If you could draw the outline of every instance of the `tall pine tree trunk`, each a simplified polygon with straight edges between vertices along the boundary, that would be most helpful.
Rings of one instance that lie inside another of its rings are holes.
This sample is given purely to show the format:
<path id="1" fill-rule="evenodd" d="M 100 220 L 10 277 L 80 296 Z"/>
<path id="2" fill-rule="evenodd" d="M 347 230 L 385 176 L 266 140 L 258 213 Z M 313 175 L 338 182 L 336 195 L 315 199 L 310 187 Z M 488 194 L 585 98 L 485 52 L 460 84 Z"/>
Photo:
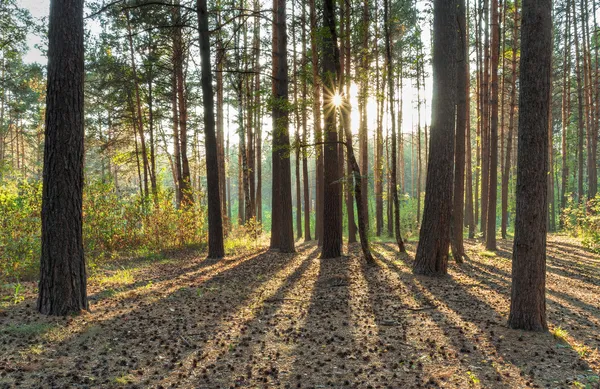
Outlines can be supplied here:
<path id="1" fill-rule="evenodd" d="M 515 233 L 512 264 L 512 285 L 510 313 L 508 323 L 509 327 L 517 329 L 541 331 L 547 331 L 545 291 L 546 265 L 547 191 L 548 153 L 548 117 L 551 94 L 550 87 L 552 44 L 551 0 L 523 0 L 522 15 L 519 115 L 519 126 Z"/>
<path id="2" fill-rule="evenodd" d="M 86 286 L 86 271 L 82 232 L 82 210 L 84 175 L 84 37 L 83 0 L 51 0 L 48 39 L 48 56 L 45 131 L 43 184 L 41 222 L 41 249 L 40 276 L 37 308 L 42 314 L 62 316 L 88 309 Z"/>
<path id="3" fill-rule="evenodd" d="M 452 197 L 454 154 L 456 95 L 456 67 L 457 43 L 456 2 L 452 0 L 434 0 L 433 11 L 433 88 L 431 134 L 431 149 L 429 155 L 424 212 L 413 272 L 417 274 L 442 275 L 447 274 L 447 264 L 450 241 L 450 230 L 452 207 Z"/>
<path id="4" fill-rule="evenodd" d="M 220 197 L 221 193 L 219 182 L 218 148 L 215 130 L 214 101 L 211 64 L 210 61 L 210 41 L 207 5 L 206 0 L 198 0 L 197 5 L 197 10 L 200 39 L 201 71 L 201 80 L 203 96 L 204 120 L 204 127 L 206 158 L 207 182 L 208 214 L 209 236 L 209 247 L 208 258 L 221 258 L 225 255 L 224 250 L 223 236 L 222 213 Z"/>
<path id="5" fill-rule="evenodd" d="M 334 0 L 324 0 L 323 16 L 325 32 L 322 37 L 322 43 L 323 93 L 324 131 L 325 138 L 324 155 L 324 194 L 323 223 L 323 242 L 321 258 L 335 258 L 341 255 L 342 238 L 341 223 L 341 186 L 339 174 L 338 136 L 336 122 L 336 110 L 333 102 L 333 98 L 338 89 L 339 59 L 339 51 L 337 45 L 337 37 L 334 4 Z"/>
<path id="6" fill-rule="evenodd" d="M 457 263 L 462 263 L 464 254 L 463 233 L 464 203 L 465 148 L 466 142 L 466 131 L 468 127 L 469 113 L 467 110 L 468 88 L 468 43 L 467 38 L 465 0 L 458 0 L 457 17 L 459 38 L 458 39 L 457 72 L 457 102 L 456 125 L 455 158 L 453 206 L 451 230 L 451 247 L 453 257 Z"/>

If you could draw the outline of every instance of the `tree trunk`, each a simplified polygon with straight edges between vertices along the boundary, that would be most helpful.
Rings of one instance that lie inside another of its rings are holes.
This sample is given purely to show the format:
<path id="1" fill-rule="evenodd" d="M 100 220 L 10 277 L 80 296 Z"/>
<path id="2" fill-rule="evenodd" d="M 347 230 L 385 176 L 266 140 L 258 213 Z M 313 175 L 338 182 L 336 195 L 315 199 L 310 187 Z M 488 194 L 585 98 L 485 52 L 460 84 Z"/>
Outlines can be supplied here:
<path id="1" fill-rule="evenodd" d="M 307 88 L 308 64 L 306 37 L 307 33 L 306 28 L 306 23 L 302 23 L 302 51 L 303 61 L 302 94 L 302 141 L 305 146 L 308 141 L 307 116 L 307 104 L 308 92 Z M 304 202 L 304 237 L 306 242 L 312 240 L 311 235 L 311 216 L 310 193 L 309 184 L 308 161 L 306 150 L 303 150 L 302 155 L 303 192 Z M 306 21 L 306 5 L 302 3 L 302 19 Z"/>
<path id="2" fill-rule="evenodd" d="M 39 291 L 36 309 L 42 314 L 62 316 L 88 309 L 86 289 L 86 271 L 82 233 L 82 207 L 84 176 L 84 41 L 83 0 L 52 0 L 50 8 L 47 80 L 44 161 L 41 227 L 42 232 Z"/>
<path id="3" fill-rule="evenodd" d="M 365 222 L 368 230 L 369 227 L 368 204 L 368 160 L 369 158 L 368 149 L 367 107 L 369 87 L 368 83 L 369 79 L 368 75 L 369 71 L 369 54 L 371 49 L 369 38 L 370 10 L 369 0 L 362 0 L 362 21 L 359 26 L 360 34 L 362 41 L 362 49 L 360 59 L 359 88 L 359 97 L 361 108 L 359 134 L 359 147 L 360 169 L 363 175 L 362 178 L 361 189 L 363 205 L 365 213 Z"/>
<path id="4" fill-rule="evenodd" d="M 135 64 L 132 33 L 130 23 L 129 12 L 126 11 L 128 38 L 130 53 L 130 57 L 132 69 L 132 75 L 134 84 L 136 100 L 136 111 L 133 120 L 137 123 L 137 127 L 139 132 L 143 166 L 144 188 L 144 203 L 146 198 L 148 198 L 149 193 L 148 186 L 148 178 L 149 164 L 143 128 L 143 119 L 141 107 L 141 100 L 137 75 L 136 62 Z"/>
<path id="5" fill-rule="evenodd" d="M 322 246 L 323 232 L 323 221 L 324 189 L 323 152 L 323 137 L 321 125 L 321 93 L 320 95 L 321 82 L 319 72 L 319 64 L 318 57 L 319 49 L 317 45 L 317 38 L 319 34 L 317 22 L 317 15 L 315 5 L 315 0 L 309 0 L 310 14 L 312 64 L 313 76 L 313 119 L 314 137 L 316 145 L 315 148 L 316 175 L 315 173 L 316 187 L 316 194 L 315 203 L 316 207 L 315 220 L 316 224 L 315 233 L 315 237 L 318 241 Z"/>
<path id="6" fill-rule="evenodd" d="M 571 92 L 570 88 L 571 82 L 570 78 L 571 58 L 570 53 L 571 49 L 570 42 L 570 4 L 568 0 L 565 8 L 566 16 L 563 46 L 564 44 L 563 68 L 562 87 L 563 85 L 562 98 L 562 163 L 561 190 L 560 194 L 561 198 L 561 210 L 566 209 L 569 173 L 567 146 L 568 128 L 570 120 L 570 97 Z M 563 227 L 563 220 L 561 217 L 559 226 Z"/>
<path id="7" fill-rule="evenodd" d="M 488 194 L 486 244 L 486 249 L 493 251 L 497 250 L 496 243 L 496 219 L 497 197 L 498 146 L 498 99 L 499 93 L 498 76 L 499 54 L 499 23 L 498 0 L 492 0 L 492 6 L 491 17 L 492 21 L 491 68 L 490 107 L 491 118 L 489 137 L 489 171 Z"/>
<path id="8" fill-rule="evenodd" d="M 346 136 L 345 143 L 352 145 L 352 136 L 350 119 L 350 115 L 352 108 L 349 97 L 350 95 L 350 55 L 351 51 L 350 44 L 350 7 L 342 0 L 340 10 L 344 18 L 340 21 L 341 41 L 340 70 L 340 93 L 343 89 L 343 104 L 340 113 L 342 124 L 343 132 Z M 357 226 L 355 221 L 354 212 L 354 204 L 352 194 L 354 190 L 352 184 L 353 167 L 350 153 L 354 150 L 347 150 L 347 176 L 345 180 L 345 191 L 344 191 L 346 203 L 348 231 L 348 244 L 356 243 Z M 343 167 L 343 163 L 340 163 L 340 167 Z M 341 175 L 345 174 L 342 169 Z"/>
<path id="9" fill-rule="evenodd" d="M 459 49 L 457 57 L 457 98 L 456 129 L 455 160 L 452 221 L 451 226 L 451 248 L 453 257 L 457 263 L 463 263 L 464 250 L 463 237 L 464 197 L 465 154 L 466 136 L 466 131 L 468 127 L 469 113 L 467 110 L 468 88 L 468 46 L 466 25 L 466 13 L 465 0 L 458 0 L 457 16 L 458 28 L 458 47 Z"/>
<path id="10" fill-rule="evenodd" d="M 323 16 L 324 20 L 324 29 L 327 33 L 322 35 L 322 53 L 323 57 L 322 64 L 324 78 L 323 83 L 323 102 L 325 143 L 324 152 L 324 196 L 323 219 L 323 243 L 321 258 L 335 258 L 341 255 L 342 238 L 340 206 L 341 202 L 341 186 L 339 174 L 338 139 L 336 120 L 336 110 L 332 99 L 338 90 L 339 52 L 337 45 L 337 35 L 335 19 L 334 0 L 324 0 Z"/>
<path id="11" fill-rule="evenodd" d="M 523 18 L 521 38 L 519 124 L 515 233 L 512 263 L 512 284 L 510 312 L 508 326 L 515 329 L 547 331 L 545 293 L 547 206 L 548 138 L 548 118 L 551 93 L 550 87 L 552 40 L 551 0 L 524 0 L 522 10 Z"/>
<path id="12" fill-rule="evenodd" d="M 481 208 L 481 230 L 484 239 L 486 238 L 487 230 L 489 191 L 490 165 L 490 120 L 489 116 L 490 112 L 490 57 L 490 44 L 489 33 L 490 19 L 489 0 L 484 0 L 483 10 L 485 20 L 484 33 L 483 69 L 482 86 L 481 90 L 482 96 L 481 127 Z"/>
<path id="13" fill-rule="evenodd" d="M 271 248 L 287 253 L 295 251 L 294 243 L 291 186 L 291 168 L 288 154 L 290 147 L 289 136 L 288 81 L 286 15 L 286 0 L 273 0 L 274 13 L 273 28 L 273 92 L 274 101 L 272 114 L 273 120 L 273 199 L 271 239 Z"/>
<path id="14" fill-rule="evenodd" d="M 230 221 L 227 216 L 228 214 L 228 206 L 226 184 L 226 170 L 224 143 L 224 90 L 223 73 L 225 57 L 225 52 L 223 45 L 221 31 L 219 30 L 216 37 L 216 101 L 216 125 L 217 155 L 220 192 L 222 221 L 226 232 L 229 229 Z M 217 23 L 221 25 L 221 8 L 218 6 Z M 220 7 L 220 0 L 218 4 Z"/>
<path id="15" fill-rule="evenodd" d="M 455 115 L 456 105 L 456 69 L 457 39 L 456 2 L 452 0 L 433 0 L 433 53 L 432 57 L 433 79 L 432 117 L 431 124 L 431 149 L 429 154 L 424 213 L 413 271 L 415 274 L 442 275 L 447 274 L 447 264 L 450 241 L 450 227 L 452 208 Z"/>
<path id="16" fill-rule="evenodd" d="M 400 210 L 397 186 L 397 158 L 396 129 L 394 99 L 394 84 L 391 39 L 391 32 L 389 12 L 389 0 L 384 0 L 385 43 L 386 47 L 386 58 L 389 101 L 389 106 L 391 118 L 391 138 L 392 136 L 391 149 L 392 158 L 391 165 L 391 183 L 394 211 L 394 226 L 396 242 L 401 253 L 405 253 L 406 251 L 401 235 L 400 224 Z"/>
<path id="17" fill-rule="evenodd" d="M 206 0 L 198 0 L 197 5 L 198 22 L 200 38 L 201 72 L 202 75 L 201 80 L 203 96 L 205 148 L 206 152 L 207 187 L 208 209 L 209 239 L 209 247 L 208 258 L 221 258 L 225 255 L 224 250 L 223 236 L 222 213 L 220 198 L 220 194 L 218 162 L 218 149 L 215 131 L 214 102 L 212 79 L 212 73 L 210 61 L 210 37 L 207 6 Z"/>
<path id="18" fill-rule="evenodd" d="M 576 61 L 577 98 L 578 102 L 578 144 L 577 148 L 578 158 L 578 196 L 579 202 L 583 202 L 584 196 L 583 186 L 584 176 L 583 152 L 584 138 L 584 119 L 583 94 L 581 60 L 579 38 L 577 31 L 577 27 L 575 5 L 575 0 L 572 1 L 573 21 L 573 33 L 575 43 Z"/>
<path id="19" fill-rule="evenodd" d="M 519 21 L 518 4 L 518 0 L 515 1 L 513 28 L 513 42 L 512 49 L 511 72 L 511 86 L 510 103 L 509 120 L 504 168 L 502 176 L 501 195 L 501 232 L 503 240 L 507 238 L 508 210 L 508 190 L 512 159 L 511 155 L 512 151 L 513 133 L 516 104 L 516 92 L 517 70 L 517 56 Z"/>

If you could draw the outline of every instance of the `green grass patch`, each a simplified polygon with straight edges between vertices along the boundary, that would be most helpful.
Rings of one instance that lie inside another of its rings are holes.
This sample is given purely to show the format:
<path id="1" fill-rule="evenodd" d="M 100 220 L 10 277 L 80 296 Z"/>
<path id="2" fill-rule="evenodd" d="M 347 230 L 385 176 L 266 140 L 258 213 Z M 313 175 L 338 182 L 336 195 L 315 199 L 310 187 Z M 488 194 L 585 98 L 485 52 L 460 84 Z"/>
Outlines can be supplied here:
<path id="1" fill-rule="evenodd" d="M 133 283 L 134 281 L 133 273 L 131 269 L 121 269 L 116 271 L 111 274 L 99 275 L 97 277 L 97 282 L 101 285 L 113 285 L 117 286 L 121 285 L 125 285 Z"/>
<path id="2" fill-rule="evenodd" d="M 28 324 L 12 324 L 7 326 L 1 330 L 4 333 L 15 336 L 31 336 L 29 335 L 38 336 L 43 335 L 55 327 L 53 324 L 43 323 L 30 323 Z"/>
<path id="3" fill-rule="evenodd" d="M 497 254 L 495 252 L 486 250 L 483 250 L 479 252 L 479 256 L 480 255 L 484 257 L 497 257 Z"/>

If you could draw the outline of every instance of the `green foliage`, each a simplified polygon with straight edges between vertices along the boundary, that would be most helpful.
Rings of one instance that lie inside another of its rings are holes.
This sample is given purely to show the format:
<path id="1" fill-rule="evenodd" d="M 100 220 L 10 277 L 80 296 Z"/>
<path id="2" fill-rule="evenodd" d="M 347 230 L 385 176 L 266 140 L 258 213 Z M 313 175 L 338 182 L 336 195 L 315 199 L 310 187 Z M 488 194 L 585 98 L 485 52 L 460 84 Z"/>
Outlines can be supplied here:
<path id="1" fill-rule="evenodd" d="M 83 215 L 83 228 L 84 246 L 88 263 L 93 269 L 97 260 L 105 260 L 128 254 L 137 254 L 141 252 L 153 252 L 187 246 L 203 244 L 206 240 L 204 208 L 198 204 L 185 209 L 177 209 L 171 199 L 172 193 L 160 192 L 157 205 L 149 201 L 141 202 L 138 195 L 125 196 L 117 194 L 112 183 L 92 182 L 86 185 L 84 192 Z M 41 245 L 41 197 L 42 187 L 41 182 L 21 180 L 4 181 L 0 189 L 0 273 L 8 280 L 33 279 L 37 276 Z"/>
<path id="2" fill-rule="evenodd" d="M 563 211 L 562 218 L 565 230 L 569 232 L 571 235 L 581 237 L 583 246 L 596 253 L 600 253 L 600 194 L 586 203 L 578 204 L 570 195 L 567 206 Z"/>
<path id="3" fill-rule="evenodd" d="M 41 183 L 36 182 L 32 183 L 24 180 L 5 181 L 0 187 L 0 273 L 11 279 L 16 279 L 20 277 L 27 277 L 37 274 L 37 264 L 41 247 L 40 237 Z"/>

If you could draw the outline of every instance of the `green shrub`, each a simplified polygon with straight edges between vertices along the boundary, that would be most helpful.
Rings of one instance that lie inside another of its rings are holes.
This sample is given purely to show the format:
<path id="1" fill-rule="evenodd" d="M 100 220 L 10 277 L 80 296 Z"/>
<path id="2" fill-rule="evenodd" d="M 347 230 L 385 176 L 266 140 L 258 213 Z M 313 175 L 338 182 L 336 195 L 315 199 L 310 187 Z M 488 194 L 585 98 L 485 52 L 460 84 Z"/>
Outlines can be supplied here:
<path id="1" fill-rule="evenodd" d="M 89 265 L 94 266 L 97 261 L 120 256 L 179 248 L 192 245 L 197 246 L 206 242 L 205 207 L 197 204 L 184 209 L 177 209 L 172 199 L 172 192 L 160 190 L 156 205 L 152 200 L 141 201 L 139 194 L 131 195 L 117 194 L 112 183 L 95 182 L 86 182 L 83 201 L 83 237 L 85 253 Z M 41 245 L 41 223 L 40 219 L 42 186 L 40 182 L 32 182 L 24 180 L 4 181 L 0 187 L 0 273 L 5 280 L 33 279 L 37 276 Z"/>
<path id="2" fill-rule="evenodd" d="M 569 196 L 568 203 L 562 214 L 562 218 L 565 230 L 569 232 L 572 236 L 576 236 L 580 237 L 584 246 L 594 252 L 600 253 L 600 194 L 586 203 L 579 204 L 573 200 L 573 196 Z"/>

